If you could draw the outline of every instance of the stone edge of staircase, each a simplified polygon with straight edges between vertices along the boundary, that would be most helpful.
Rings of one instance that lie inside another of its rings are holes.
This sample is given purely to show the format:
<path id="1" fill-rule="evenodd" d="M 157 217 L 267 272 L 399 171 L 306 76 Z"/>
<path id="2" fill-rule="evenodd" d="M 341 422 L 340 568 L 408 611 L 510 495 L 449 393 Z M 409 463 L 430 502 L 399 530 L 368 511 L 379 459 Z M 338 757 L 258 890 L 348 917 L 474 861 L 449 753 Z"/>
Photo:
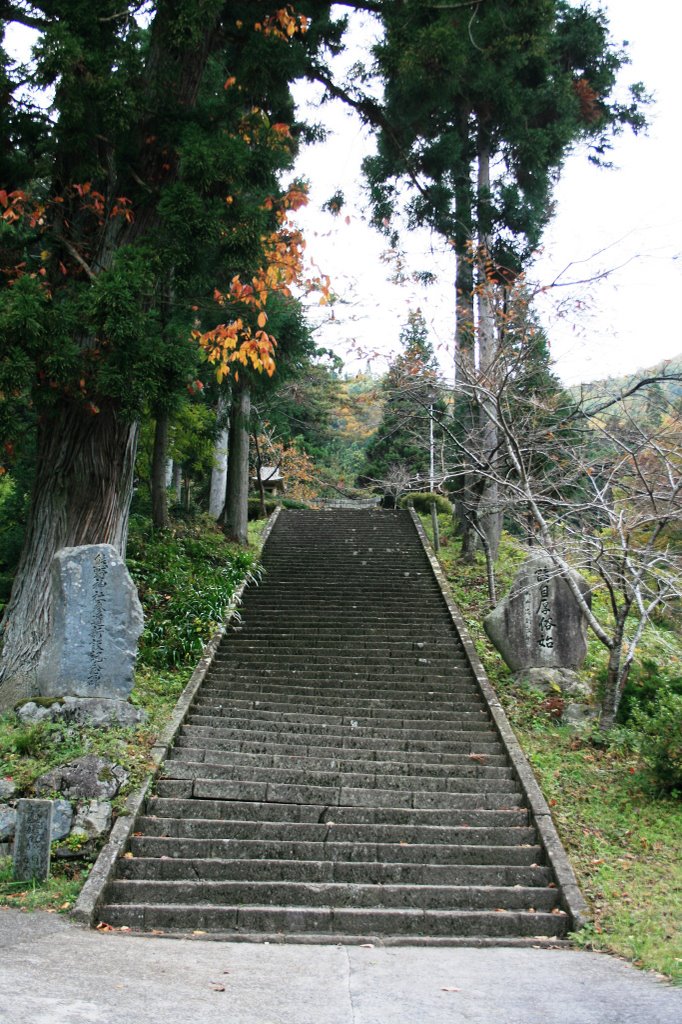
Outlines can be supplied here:
<path id="1" fill-rule="evenodd" d="M 244 592 L 250 582 L 247 577 L 234 593 L 224 620 L 207 643 L 189 681 L 175 704 L 171 717 L 149 753 L 154 767 L 139 788 L 132 792 L 127 799 L 125 807 L 116 820 L 106 843 L 100 852 L 69 916 L 72 921 L 87 927 L 94 927 L 97 911 L 105 889 L 112 876 L 117 861 L 128 845 L 137 819 L 151 786 L 156 779 L 161 766 L 172 746 L 173 742 L 189 711 L 199 688 L 211 666 L 221 641 L 230 622 L 237 613 Z M 269 518 L 262 536 L 261 553 L 281 512 L 279 505 Z"/>
<path id="2" fill-rule="evenodd" d="M 448 581 L 432 547 L 422 523 L 414 509 L 410 507 L 409 512 L 452 620 L 459 634 L 468 660 L 495 727 L 508 752 L 512 767 L 534 818 L 540 840 L 559 886 L 561 905 L 569 916 L 573 930 L 578 930 L 590 922 L 591 916 L 589 908 L 581 892 L 574 872 L 552 819 L 550 810 L 529 763 L 517 739 L 481 662 L 462 616 L 450 593 Z"/>

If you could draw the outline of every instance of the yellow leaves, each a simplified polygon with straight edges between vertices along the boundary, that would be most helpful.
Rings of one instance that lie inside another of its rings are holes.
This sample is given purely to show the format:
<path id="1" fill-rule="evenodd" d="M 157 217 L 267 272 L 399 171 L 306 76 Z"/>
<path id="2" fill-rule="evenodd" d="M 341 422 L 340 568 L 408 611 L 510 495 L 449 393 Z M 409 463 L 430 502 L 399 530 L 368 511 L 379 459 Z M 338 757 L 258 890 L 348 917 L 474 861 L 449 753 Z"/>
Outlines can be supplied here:
<path id="1" fill-rule="evenodd" d="M 259 327 L 261 328 L 265 327 L 268 319 L 267 315 L 264 311 L 259 314 L 257 322 Z"/>
<path id="2" fill-rule="evenodd" d="M 272 15 L 254 25 L 254 30 L 287 42 L 297 35 L 303 35 L 307 32 L 310 22 L 306 16 L 295 13 L 291 4 L 279 9 Z"/>
<path id="3" fill-rule="evenodd" d="M 227 90 L 231 88 L 235 85 L 237 80 L 235 76 L 229 76 L 224 84 L 224 89 Z"/>

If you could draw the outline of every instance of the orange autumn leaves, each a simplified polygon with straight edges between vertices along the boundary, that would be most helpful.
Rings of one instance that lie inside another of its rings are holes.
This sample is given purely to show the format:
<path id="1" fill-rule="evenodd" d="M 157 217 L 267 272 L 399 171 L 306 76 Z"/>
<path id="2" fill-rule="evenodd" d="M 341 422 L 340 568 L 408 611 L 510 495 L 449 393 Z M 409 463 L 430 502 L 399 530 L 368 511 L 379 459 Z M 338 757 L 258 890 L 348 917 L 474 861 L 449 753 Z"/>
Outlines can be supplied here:
<path id="1" fill-rule="evenodd" d="M 276 337 L 265 329 L 269 320 L 267 308 L 272 297 L 292 298 L 294 287 L 306 293 L 320 291 L 322 305 L 329 300 L 329 280 L 325 277 L 305 277 L 305 243 L 301 231 L 290 221 L 290 214 L 305 205 L 309 199 L 301 186 L 293 186 L 281 197 L 269 197 L 264 204 L 265 209 L 273 211 L 278 227 L 262 239 L 264 257 L 263 264 L 249 282 L 244 282 L 239 274 L 233 277 L 226 292 L 214 289 L 214 300 L 233 314 L 233 319 L 206 332 L 194 331 L 192 335 L 204 351 L 209 362 L 216 365 L 216 377 L 219 383 L 232 372 L 239 379 L 239 364 L 272 377 L 275 371 Z"/>

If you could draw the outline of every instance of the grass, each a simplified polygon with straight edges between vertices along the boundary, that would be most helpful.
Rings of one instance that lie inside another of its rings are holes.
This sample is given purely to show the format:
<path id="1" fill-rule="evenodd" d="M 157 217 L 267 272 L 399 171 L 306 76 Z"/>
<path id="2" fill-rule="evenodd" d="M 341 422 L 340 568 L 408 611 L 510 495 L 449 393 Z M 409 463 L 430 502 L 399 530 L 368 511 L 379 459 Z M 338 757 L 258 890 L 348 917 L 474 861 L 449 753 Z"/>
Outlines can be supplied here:
<path id="1" fill-rule="evenodd" d="M 595 728 L 581 734 L 553 723 L 542 706 L 544 696 L 517 682 L 483 632 L 482 620 L 489 609 L 484 559 L 470 565 L 459 561 L 457 543 L 449 535 L 449 522 L 442 516 L 440 559 L 480 656 L 552 810 L 554 820 L 593 915 L 593 922 L 572 937 L 576 946 L 615 953 L 682 983 L 682 875 L 678 842 L 682 833 L 682 803 L 673 798 L 656 798 L 637 752 L 637 738 L 631 728 L 617 727 L 607 739 Z M 664 650 L 665 666 L 657 668 L 661 675 L 678 673 L 682 660 L 682 643 L 671 628 L 648 626 L 639 652 L 639 665 L 654 666 Z M 505 594 L 526 553 L 520 544 L 504 536 L 497 569 L 499 594 Z M 606 651 L 592 636 L 583 675 L 598 689 L 606 659 Z M 602 595 L 595 594 L 595 607 L 599 615 L 605 612 Z M 424 516 L 424 525 L 430 535 L 430 518 Z"/>
<path id="2" fill-rule="evenodd" d="M 98 729 L 47 722 L 25 725 L 14 712 L 0 716 L 0 774 L 17 785 L 17 796 L 32 796 L 34 780 L 49 770 L 87 754 L 98 754 L 122 766 L 130 776 L 113 802 L 115 812 L 121 809 L 129 792 L 139 786 L 152 768 L 150 749 L 165 726 L 204 646 L 219 624 L 235 590 L 247 574 L 257 572 L 257 557 L 266 520 L 249 522 L 249 549 L 245 551 L 228 542 L 212 521 L 205 518 L 176 523 L 170 531 L 155 531 L 140 515 L 131 523 L 130 568 L 139 588 L 145 613 L 145 624 L 131 702 L 148 713 L 145 723 L 137 727 Z M 19 883 L 12 880 L 11 860 L 0 861 L 0 906 L 65 912 L 71 907 L 90 870 L 89 862 L 52 860 L 51 877 L 44 883 Z"/>

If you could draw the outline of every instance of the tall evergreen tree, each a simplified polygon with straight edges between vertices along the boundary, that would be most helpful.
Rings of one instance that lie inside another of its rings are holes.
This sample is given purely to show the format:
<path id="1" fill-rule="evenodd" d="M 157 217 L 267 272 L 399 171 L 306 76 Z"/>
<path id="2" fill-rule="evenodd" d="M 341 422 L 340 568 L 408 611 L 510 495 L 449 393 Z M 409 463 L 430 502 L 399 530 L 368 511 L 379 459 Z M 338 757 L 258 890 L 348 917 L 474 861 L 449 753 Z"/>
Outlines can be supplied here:
<path id="1" fill-rule="evenodd" d="M 428 329 L 421 310 L 410 313 L 400 337 L 402 349 L 392 362 L 381 386 L 385 402 L 383 416 L 375 435 L 366 450 L 366 462 L 362 476 L 369 481 L 384 487 L 389 493 L 391 482 L 400 474 L 413 489 L 417 486 L 424 487 L 429 478 L 430 407 L 437 402 L 438 367 L 433 348 L 428 338 Z"/>
<path id="2" fill-rule="evenodd" d="M 16 402 L 30 406 L 38 432 L 38 456 L 24 549 L 3 623 L 2 697 L 5 702 L 28 687 L 49 625 L 49 571 L 54 551 L 66 545 L 104 541 L 125 548 L 139 418 L 142 407 L 160 405 L 193 374 L 200 341 L 224 318 L 244 309 L 229 290 L 237 275 L 246 283 L 265 266 L 269 239 L 278 227 L 279 174 L 291 165 L 297 144 L 289 82 L 305 72 L 309 55 L 326 39 L 339 35 L 328 19 L 329 4 L 301 3 L 299 12 L 265 3 L 208 0 L 158 0 L 144 9 L 152 18 L 148 29 L 137 24 L 138 3 L 103 0 L 94 7 L 85 0 L 45 0 L 29 4 L 2 0 L 0 19 L 36 27 L 39 35 L 28 74 L 34 86 L 54 89 L 53 107 L 49 114 L 21 99 L 17 91 L 25 73 L 11 71 L 5 57 L 0 63 L 10 110 L 0 113 L 14 155 L 0 157 L 0 414 L 3 418 L 3 456 L 9 457 L 16 438 Z M 272 333 L 259 337 L 264 310 L 244 311 L 229 357 L 259 369 L 272 357 Z M 227 311 L 214 301 L 214 288 L 229 298 Z"/>

